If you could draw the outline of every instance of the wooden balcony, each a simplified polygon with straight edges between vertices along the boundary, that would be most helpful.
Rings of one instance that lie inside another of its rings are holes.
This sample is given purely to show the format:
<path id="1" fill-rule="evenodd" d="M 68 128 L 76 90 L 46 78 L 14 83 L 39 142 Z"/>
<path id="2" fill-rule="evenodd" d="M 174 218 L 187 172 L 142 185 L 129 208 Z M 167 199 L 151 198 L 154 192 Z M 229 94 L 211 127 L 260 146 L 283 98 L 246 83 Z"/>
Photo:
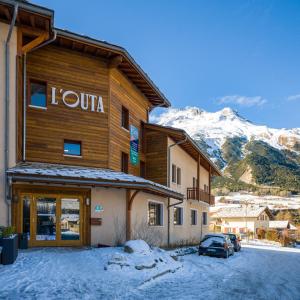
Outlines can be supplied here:
<path id="1" fill-rule="evenodd" d="M 205 202 L 209 204 L 210 205 L 214 205 L 215 203 L 215 197 L 212 195 L 208 195 L 210 194 L 201 189 L 195 188 L 187 188 L 187 200 L 196 200 Z"/>

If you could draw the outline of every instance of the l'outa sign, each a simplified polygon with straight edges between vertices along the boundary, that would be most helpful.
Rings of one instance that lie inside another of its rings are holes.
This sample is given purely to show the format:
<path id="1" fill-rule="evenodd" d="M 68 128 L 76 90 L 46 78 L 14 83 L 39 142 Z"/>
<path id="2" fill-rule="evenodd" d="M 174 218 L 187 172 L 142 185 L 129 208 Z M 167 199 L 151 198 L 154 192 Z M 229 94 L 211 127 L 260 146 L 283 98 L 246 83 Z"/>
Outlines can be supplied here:
<path id="1" fill-rule="evenodd" d="M 59 104 L 59 100 L 66 106 L 70 108 L 75 108 L 79 107 L 83 110 L 89 110 L 93 112 L 99 112 L 104 113 L 103 102 L 102 96 L 99 96 L 91 94 L 81 92 L 79 93 L 69 90 L 59 89 L 59 90 L 55 87 L 51 87 L 51 104 L 53 105 L 57 105 Z"/>

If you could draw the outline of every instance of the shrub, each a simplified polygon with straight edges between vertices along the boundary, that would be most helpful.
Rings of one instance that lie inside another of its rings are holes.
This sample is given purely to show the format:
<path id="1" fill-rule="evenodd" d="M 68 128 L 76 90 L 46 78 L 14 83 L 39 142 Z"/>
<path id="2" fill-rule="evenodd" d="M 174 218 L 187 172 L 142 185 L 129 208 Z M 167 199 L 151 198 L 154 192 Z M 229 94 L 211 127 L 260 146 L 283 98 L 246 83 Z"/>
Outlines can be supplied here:
<path id="1" fill-rule="evenodd" d="M 266 239 L 268 240 L 275 241 L 279 241 L 279 236 L 277 230 L 270 230 L 270 229 L 266 231 Z"/>
<path id="2" fill-rule="evenodd" d="M 7 227 L 1 227 L 0 230 L 0 237 L 4 238 L 8 238 L 12 236 L 14 233 L 15 235 L 15 227 L 13 226 L 9 226 Z"/>

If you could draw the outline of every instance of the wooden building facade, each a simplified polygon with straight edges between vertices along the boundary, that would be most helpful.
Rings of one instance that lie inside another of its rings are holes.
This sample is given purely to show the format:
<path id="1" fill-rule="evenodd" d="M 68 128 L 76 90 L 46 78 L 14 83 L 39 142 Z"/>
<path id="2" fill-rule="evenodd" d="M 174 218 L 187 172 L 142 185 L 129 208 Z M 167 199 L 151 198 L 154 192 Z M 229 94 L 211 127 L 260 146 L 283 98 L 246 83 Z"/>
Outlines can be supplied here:
<path id="1" fill-rule="evenodd" d="M 15 115 L 11 119 L 10 130 L 14 130 L 15 144 L 10 149 L 15 158 L 4 169 L 7 188 L 1 201 L 6 202 L 9 209 L 7 222 L 14 225 L 19 233 L 28 233 L 30 246 L 52 246 L 113 245 L 138 235 L 138 226 L 149 226 L 149 234 L 157 234 L 161 237 L 157 244 L 165 245 L 170 243 L 170 209 L 172 201 L 183 201 L 185 194 L 170 185 L 168 171 L 172 167 L 168 161 L 169 137 L 174 141 L 179 137 L 178 132 L 167 132 L 148 123 L 150 111 L 157 107 L 169 107 L 170 103 L 128 53 L 121 47 L 53 27 L 53 11 L 27 3 L 0 0 L 0 21 L 6 29 L 13 28 L 16 51 L 15 87 L 17 92 L 14 102 Z M 219 173 L 209 159 L 201 156 L 201 151 L 189 141 L 181 148 L 195 158 L 199 169 L 201 163 L 208 171 L 208 177 Z M 199 186 L 195 186 L 194 198 L 199 201 Z"/>

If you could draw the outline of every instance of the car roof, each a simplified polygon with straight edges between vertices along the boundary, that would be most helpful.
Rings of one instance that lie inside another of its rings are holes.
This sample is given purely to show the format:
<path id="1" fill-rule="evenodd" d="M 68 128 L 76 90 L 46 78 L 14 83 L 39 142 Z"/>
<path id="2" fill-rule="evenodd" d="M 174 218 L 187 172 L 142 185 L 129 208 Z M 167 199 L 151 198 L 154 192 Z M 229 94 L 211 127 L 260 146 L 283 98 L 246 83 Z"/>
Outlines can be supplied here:
<path id="1" fill-rule="evenodd" d="M 206 234 L 205 237 L 220 237 L 225 238 L 225 235 L 223 234 Z"/>

